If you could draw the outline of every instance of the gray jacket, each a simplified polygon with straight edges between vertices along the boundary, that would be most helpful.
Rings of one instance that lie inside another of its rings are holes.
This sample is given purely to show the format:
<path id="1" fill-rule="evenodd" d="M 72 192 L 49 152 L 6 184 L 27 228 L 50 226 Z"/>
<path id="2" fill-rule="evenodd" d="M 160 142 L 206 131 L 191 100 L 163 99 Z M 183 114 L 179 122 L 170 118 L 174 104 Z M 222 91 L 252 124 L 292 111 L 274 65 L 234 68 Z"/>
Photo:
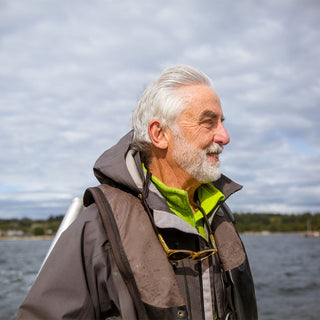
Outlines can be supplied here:
<path id="1" fill-rule="evenodd" d="M 172 264 L 167 261 L 164 251 L 152 234 L 152 228 L 143 220 L 146 215 L 144 209 L 136 195 L 142 192 L 145 176 L 141 166 L 139 154 L 130 149 L 131 132 L 97 160 L 94 169 L 95 174 L 101 184 L 112 186 L 107 188 L 106 194 L 113 210 L 118 226 L 116 231 L 126 252 L 141 299 L 146 310 L 147 318 L 154 319 L 213 319 L 215 315 L 222 319 L 230 313 L 230 319 L 244 320 L 257 319 L 257 311 L 252 277 L 243 245 L 233 225 L 233 217 L 225 204 L 216 208 L 209 218 L 220 253 L 200 262 L 189 259 Z M 137 313 L 132 297 L 115 261 L 108 237 L 95 203 L 91 203 L 85 210 L 62 235 L 51 253 L 18 312 L 18 319 L 138 319 Z M 155 223 L 170 247 L 197 251 L 208 248 L 208 242 L 188 224 L 171 212 L 166 202 L 151 182 L 147 202 L 153 213 Z M 214 184 L 227 198 L 242 187 L 223 176 Z"/>

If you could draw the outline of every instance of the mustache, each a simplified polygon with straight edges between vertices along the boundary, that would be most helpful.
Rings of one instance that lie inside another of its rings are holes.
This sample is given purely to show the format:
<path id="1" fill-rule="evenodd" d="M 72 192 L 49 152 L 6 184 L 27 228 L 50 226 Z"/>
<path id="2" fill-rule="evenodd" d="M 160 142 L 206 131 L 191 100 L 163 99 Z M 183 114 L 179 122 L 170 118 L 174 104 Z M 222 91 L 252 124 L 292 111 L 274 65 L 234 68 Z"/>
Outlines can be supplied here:
<path id="1" fill-rule="evenodd" d="M 207 148 L 206 147 L 206 152 L 209 153 L 215 154 L 215 153 L 219 154 L 222 153 L 223 149 L 223 146 L 218 145 L 220 144 L 214 143 L 212 145 Z"/>

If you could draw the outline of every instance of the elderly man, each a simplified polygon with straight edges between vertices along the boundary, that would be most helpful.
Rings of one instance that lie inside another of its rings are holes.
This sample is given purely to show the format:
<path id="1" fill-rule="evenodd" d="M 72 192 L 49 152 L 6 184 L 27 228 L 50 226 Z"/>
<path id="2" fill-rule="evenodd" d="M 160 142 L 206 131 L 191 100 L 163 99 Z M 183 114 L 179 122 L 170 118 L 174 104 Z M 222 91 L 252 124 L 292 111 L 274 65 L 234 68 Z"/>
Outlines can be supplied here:
<path id="1" fill-rule="evenodd" d="M 133 130 L 120 140 L 117 145 L 106 151 L 96 162 L 94 172 L 101 185 L 87 190 L 84 197 L 86 209 L 62 235 L 42 269 L 18 313 L 18 318 L 25 319 L 229 319 L 245 320 L 258 319 L 253 282 L 245 250 L 234 226 L 234 219 L 225 202 L 227 198 L 242 187 L 220 174 L 219 156 L 230 137 L 223 124 L 224 117 L 218 96 L 213 90 L 210 79 L 197 69 L 187 66 L 177 66 L 165 70 L 158 79 L 145 90 L 132 117 Z"/>

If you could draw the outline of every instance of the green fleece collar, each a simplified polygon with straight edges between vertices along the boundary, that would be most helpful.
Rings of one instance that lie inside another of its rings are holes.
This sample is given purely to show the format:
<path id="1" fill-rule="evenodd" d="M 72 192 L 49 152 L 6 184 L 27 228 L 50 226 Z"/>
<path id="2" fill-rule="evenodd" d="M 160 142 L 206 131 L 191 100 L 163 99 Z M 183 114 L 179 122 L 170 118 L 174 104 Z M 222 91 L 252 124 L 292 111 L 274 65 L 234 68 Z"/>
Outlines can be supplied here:
<path id="1" fill-rule="evenodd" d="M 165 199 L 169 207 L 176 215 L 180 217 L 196 229 L 197 229 L 200 234 L 205 237 L 205 233 L 202 213 L 198 209 L 194 214 L 189 202 L 188 195 L 186 191 L 180 189 L 167 186 L 158 179 L 152 175 L 151 180 Z M 202 207 L 207 215 L 211 212 L 217 204 L 219 202 L 224 200 L 225 196 L 216 188 L 212 184 L 208 183 L 200 186 L 197 190 L 198 197 Z"/>

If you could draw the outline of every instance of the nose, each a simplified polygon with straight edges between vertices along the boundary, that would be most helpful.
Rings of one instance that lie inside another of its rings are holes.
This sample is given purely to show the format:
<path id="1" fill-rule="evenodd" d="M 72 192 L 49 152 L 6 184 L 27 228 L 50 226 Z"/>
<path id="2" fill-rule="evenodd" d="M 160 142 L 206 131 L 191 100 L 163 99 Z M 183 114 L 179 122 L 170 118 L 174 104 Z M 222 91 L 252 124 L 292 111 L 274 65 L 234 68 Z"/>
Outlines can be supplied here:
<path id="1" fill-rule="evenodd" d="M 216 132 L 214 136 L 214 142 L 222 146 L 225 145 L 227 145 L 230 141 L 230 137 L 226 129 L 222 123 L 221 123 L 219 127 L 218 127 Z"/>

